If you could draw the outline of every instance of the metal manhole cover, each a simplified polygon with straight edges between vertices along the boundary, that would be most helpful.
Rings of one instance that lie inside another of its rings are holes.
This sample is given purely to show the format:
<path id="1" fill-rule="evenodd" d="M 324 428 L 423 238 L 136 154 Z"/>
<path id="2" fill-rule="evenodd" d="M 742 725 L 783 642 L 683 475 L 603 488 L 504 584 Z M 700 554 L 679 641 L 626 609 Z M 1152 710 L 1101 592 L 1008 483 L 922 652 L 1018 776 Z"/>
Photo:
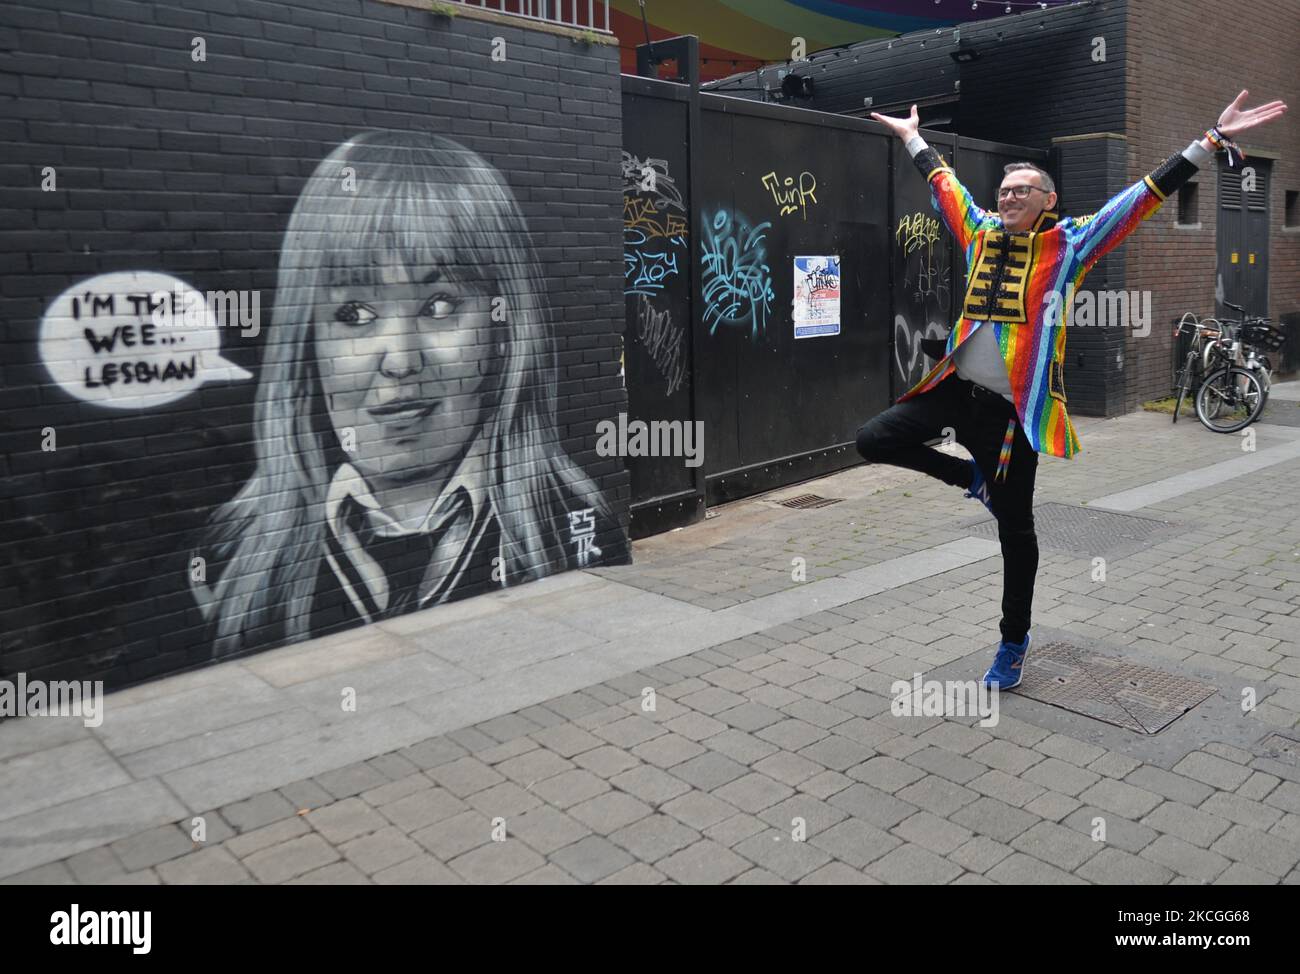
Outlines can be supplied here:
<path id="1" fill-rule="evenodd" d="M 1265 757 L 1295 765 L 1300 765 L 1300 741 L 1277 734 L 1272 734 L 1260 742 L 1259 746 L 1262 750 Z"/>
<path id="2" fill-rule="evenodd" d="M 805 494 L 778 502 L 783 506 L 796 509 L 811 509 L 824 507 L 841 502 L 843 498 L 828 498 L 813 494 Z"/>
<path id="3" fill-rule="evenodd" d="M 1040 546 L 1081 554 L 1094 555 L 1105 554 L 1117 548 L 1144 544 L 1156 538 L 1177 531 L 1178 525 L 1157 519 L 1057 503 L 1044 503 L 1034 507 L 1035 530 Z M 968 526 L 969 533 L 998 539 L 997 521 L 987 519 Z"/>
<path id="4" fill-rule="evenodd" d="M 1163 671 L 1100 655 L 1063 642 L 1052 642 L 1031 649 L 1024 678 L 1016 692 L 1028 697 L 1143 734 L 1156 734 L 1217 691 L 1213 686 Z"/>

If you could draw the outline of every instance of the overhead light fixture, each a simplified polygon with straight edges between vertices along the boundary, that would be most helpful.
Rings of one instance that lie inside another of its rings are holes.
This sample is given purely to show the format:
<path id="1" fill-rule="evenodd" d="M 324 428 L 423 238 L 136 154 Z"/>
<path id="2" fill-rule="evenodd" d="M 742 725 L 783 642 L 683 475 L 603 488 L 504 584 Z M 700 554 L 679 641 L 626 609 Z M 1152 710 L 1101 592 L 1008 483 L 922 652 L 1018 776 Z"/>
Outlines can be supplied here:
<path id="1" fill-rule="evenodd" d="M 972 47 L 964 46 L 949 52 L 949 56 L 955 61 L 959 63 L 968 63 L 979 59 L 981 55 L 979 51 Z"/>
<path id="2" fill-rule="evenodd" d="M 807 98 L 813 96 L 814 82 L 813 77 L 797 75 L 791 72 L 782 79 L 781 90 L 788 97 L 802 97 Z"/>

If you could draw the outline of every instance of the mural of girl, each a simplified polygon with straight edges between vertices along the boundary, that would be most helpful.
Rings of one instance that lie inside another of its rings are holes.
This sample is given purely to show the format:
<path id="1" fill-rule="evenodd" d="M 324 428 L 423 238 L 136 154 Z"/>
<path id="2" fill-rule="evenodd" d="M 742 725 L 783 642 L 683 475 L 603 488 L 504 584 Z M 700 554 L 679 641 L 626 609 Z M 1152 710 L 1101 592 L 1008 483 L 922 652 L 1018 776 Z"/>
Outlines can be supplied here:
<path id="1" fill-rule="evenodd" d="M 501 173 L 483 158 L 447 137 L 411 132 L 368 131 L 339 146 L 318 165 L 296 201 L 280 254 L 276 296 L 254 403 L 255 470 L 240 492 L 216 512 L 198 552 L 207 562 L 208 581 L 191 583 L 218 657 L 254 647 L 294 641 L 576 567 L 627 562 L 627 539 L 596 486 L 564 451 L 555 424 L 556 354 L 539 265 L 523 215 Z"/>

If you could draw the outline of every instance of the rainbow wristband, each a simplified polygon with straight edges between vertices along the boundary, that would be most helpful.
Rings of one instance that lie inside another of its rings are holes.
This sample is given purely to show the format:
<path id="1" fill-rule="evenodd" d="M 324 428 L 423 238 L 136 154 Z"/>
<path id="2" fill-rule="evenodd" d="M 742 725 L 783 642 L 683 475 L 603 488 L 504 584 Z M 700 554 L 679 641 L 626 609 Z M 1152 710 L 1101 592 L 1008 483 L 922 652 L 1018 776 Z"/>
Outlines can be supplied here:
<path id="1" fill-rule="evenodd" d="M 1205 132 L 1205 137 L 1217 150 L 1226 152 L 1229 166 L 1233 167 L 1238 158 L 1242 160 L 1247 158 L 1246 153 L 1239 148 L 1235 143 L 1214 126 Z"/>

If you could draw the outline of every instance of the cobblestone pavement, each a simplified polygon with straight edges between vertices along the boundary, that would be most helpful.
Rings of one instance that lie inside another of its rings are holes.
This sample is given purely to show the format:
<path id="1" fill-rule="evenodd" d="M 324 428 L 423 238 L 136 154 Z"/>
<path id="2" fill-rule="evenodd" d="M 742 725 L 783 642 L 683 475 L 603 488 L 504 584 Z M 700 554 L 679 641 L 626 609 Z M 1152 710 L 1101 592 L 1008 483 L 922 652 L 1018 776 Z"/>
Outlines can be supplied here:
<path id="1" fill-rule="evenodd" d="M 1233 707 L 1248 687 L 1260 703 L 1237 721 L 1196 721 L 1193 712 L 1149 740 L 1004 693 L 997 725 L 981 728 L 978 717 L 893 716 L 889 686 L 918 672 L 978 679 L 996 638 L 1002 562 L 994 556 L 746 635 L 206 812 L 203 841 L 195 842 L 193 815 L 18 873 L 5 882 L 274 883 L 1300 883 L 1300 752 L 1260 744 L 1271 733 L 1300 739 L 1300 526 L 1294 512 L 1300 459 L 1285 459 L 1221 483 L 1190 489 L 1133 513 L 1179 525 L 1138 550 L 1108 559 L 1104 581 L 1094 580 L 1096 553 L 1043 548 L 1034 625 L 1170 670 L 1210 680 Z M 909 475 L 896 475 L 878 490 L 817 511 L 791 513 L 764 499 L 725 509 L 720 519 L 638 544 L 636 565 L 599 574 L 714 611 L 793 588 L 791 559 L 805 558 L 810 582 L 966 537 L 980 510 L 948 487 Z M 1076 504 L 1243 457 L 1242 442 L 1148 413 L 1084 423 L 1082 458 L 1040 463 L 1038 503 Z M 1260 426 L 1256 451 L 1286 448 L 1300 430 Z M 789 491 L 844 496 L 855 472 Z"/>

